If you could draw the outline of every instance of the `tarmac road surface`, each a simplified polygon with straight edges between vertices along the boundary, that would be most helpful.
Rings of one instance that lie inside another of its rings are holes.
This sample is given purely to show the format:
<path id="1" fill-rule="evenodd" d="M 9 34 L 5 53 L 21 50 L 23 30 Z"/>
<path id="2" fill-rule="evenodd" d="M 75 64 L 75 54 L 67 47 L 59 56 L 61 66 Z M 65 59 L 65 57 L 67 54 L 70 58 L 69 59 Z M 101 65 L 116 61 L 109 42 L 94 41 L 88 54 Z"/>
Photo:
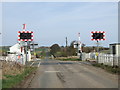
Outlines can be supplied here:
<path id="1" fill-rule="evenodd" d="M 29 84 L 26 80 L 27 83 L 22 87 L 27 88 L 25 87 L 30 88 L 118 88 L 118 76 L 116 75 L 111 74 L 99 68 L 94 67 L 89 64 L 84 63 L 79 61 L 64 61 L 54 60 L 47 59 L 43 60 L 38 60 L 31 64 L 34 66 L 37 66 L 38 68 L 36 73 L 33 78 L 31 78 L 30 77 L 31 81 L 29 79 Z"/>

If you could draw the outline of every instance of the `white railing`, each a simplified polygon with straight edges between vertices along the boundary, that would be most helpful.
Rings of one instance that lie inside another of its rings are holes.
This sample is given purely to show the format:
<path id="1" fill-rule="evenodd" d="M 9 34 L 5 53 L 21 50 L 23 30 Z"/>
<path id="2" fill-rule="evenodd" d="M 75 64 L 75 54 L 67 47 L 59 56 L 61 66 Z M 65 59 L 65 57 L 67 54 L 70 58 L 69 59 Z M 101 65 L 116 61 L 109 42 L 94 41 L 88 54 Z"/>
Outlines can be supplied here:
<path id="1" fill-rule="evenodd" d="M 118 56 L 110 54 L 104 54 L 100 53 L 98 57 L 98 63 L 102 63 L 106 65 L 114 66 L 118 66 L 119 58 Z"/>
<path id="2" fill-rule="evenodd" d="M 18 63 L 25 65 L 25 60 L 24 60 L 22 55 L 21 58 L 17 58 L 19 57 L 15 54 L 8 54 L 8 56 L 0 56 L 0 61 L 15 62 Z M 24 57 L 25 57 L 25 56 L 24 55 Z"/>
<path id="3" fill-rule="evenodd" d="M 120 56 L 118 56 L 111 54 L 107 54 L 99 53 L 98 58 L 98 63 L 103 63 L 105 65 L 114 66 L 118 66 L 118 63 L 120 66 Z M 82 56 L 82 60 L 87 60 L 89 59 L 93 60 L 97 60 L 97 57 L 95 53 L 83 53 Z"/>

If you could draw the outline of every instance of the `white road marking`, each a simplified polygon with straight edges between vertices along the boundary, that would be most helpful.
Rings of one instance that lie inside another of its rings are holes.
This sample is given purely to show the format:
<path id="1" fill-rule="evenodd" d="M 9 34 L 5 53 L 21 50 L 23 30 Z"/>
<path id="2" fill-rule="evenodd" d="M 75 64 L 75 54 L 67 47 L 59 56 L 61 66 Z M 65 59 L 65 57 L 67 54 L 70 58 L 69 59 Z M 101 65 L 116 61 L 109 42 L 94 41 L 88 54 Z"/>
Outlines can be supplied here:
<path id="1" fill-rule="evenodd" d="M 59 72 L 61 71 L 45 71 L 45 73 L 52 73 Z"/>
<path id="2" fill-rule="evenodd" d="M 41 62 L 39 62 L 38 67 L 40 66 Z"/>
<path id="3" fill-rule="evenodd" d="M 34 62 L 30 65 L 31 66 L 32 66 Z"/>
<path id="4" fill-rule="evenodd" d="M 77 63 L 80 64 L 82 63 Z"/>

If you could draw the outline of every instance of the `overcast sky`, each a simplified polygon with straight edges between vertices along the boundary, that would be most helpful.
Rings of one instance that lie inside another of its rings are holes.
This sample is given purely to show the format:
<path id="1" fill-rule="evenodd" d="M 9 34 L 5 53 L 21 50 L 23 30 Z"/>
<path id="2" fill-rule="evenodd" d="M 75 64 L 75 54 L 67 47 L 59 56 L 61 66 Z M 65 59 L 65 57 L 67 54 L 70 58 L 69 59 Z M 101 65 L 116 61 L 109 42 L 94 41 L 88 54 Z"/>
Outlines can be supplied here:
<path id="1" fill-rule="evenodd" d="M 34 39 L 39 45 L 40 46 L 51 46 L 51 45 L 56 43 L 62 46 L 62 45 L 65 46 L 65 37 L 68 37 L 68 41 L 69 45 L 73 40 L 78 40 L 78 32 L 80 32 L 81 40 L 81 42 L 86 44 L 87 46 L 94 45 L 96 41 L 91 41 L 91 31 L 105 31 L 106 33 L 106 40 L 104 41 L 100 41 L 102 47 L 103 46 L 109 46 L 110 43 L 114 43 L 117 42 L 118 38 L 118 3 L 116 2 L 35 2 L 37 3 L 31 2 L 15 2 L 6 3 L 8 2 L 2 4 L 2 13 L 3 17 L 2 19 L 3 29 L 2 35 L 3 45 L 13 45 L 18 42 L 17 41 L 17 32 L 22 30 L 22 24 L 26 23 L 27 25 L 27 29 L 25 30 L 33 31 L 34 33 Z"/>

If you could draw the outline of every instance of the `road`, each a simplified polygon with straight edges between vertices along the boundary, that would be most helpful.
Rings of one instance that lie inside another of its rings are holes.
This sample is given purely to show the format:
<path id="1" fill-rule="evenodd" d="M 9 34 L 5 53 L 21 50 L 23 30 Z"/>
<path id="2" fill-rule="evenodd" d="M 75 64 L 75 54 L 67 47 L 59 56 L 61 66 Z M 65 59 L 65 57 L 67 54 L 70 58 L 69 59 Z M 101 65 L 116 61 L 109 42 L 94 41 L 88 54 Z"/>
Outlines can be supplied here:
<path id="1" fill-rule="evenodd" d="M 63 61 L 55 60 L 45 59 L 43 60 L 37 60 L 36 62 L 32 63 L 33 66 L 37 66 L 38 68 L 36 74 L 35 73 L 34 78 L 31 78 L 31 81 L 23 86 L 24 88 L 28 87 L 26 88 L 117 88 L 118 86 L 118 79 L 117 75 L 114 75 L 107 72 L 99 68 L 94 67 L 86 63 L 85 63 L 78 61 Z"/>

